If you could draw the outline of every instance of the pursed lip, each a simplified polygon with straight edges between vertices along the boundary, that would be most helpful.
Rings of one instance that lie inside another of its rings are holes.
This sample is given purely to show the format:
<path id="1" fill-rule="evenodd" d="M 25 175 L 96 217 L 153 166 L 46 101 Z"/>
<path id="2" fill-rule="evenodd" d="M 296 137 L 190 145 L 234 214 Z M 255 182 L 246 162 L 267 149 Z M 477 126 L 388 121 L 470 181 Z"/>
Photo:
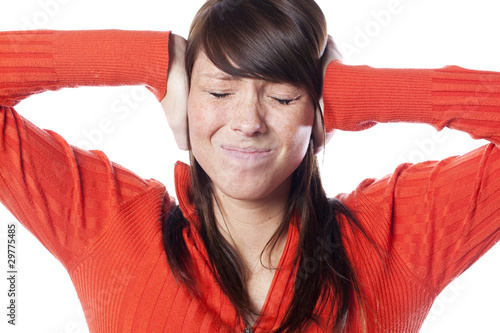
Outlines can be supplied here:
<path id="1" fill-rule="evenodd" d="M 242 147 L 227 145 L 221 145 L 222 150 L 228 155 L 232 157 L 247 160 L 255 160 L 259 159 L 264 158 L 270 155 L 273 149 L 262 148 L 250 147 Z"/>

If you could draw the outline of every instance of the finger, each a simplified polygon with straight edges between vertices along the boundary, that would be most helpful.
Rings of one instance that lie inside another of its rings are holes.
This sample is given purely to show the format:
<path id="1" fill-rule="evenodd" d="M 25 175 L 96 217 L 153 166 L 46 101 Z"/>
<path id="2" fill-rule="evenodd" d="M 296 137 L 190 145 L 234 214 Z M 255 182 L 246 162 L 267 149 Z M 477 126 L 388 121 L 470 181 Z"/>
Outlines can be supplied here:
<path id="1" fill-rule="evenodd" d="M 188 132 L 188 126 L 187 117 L 185 111 L 181 111 L 177 110 L 178 114 L 184 115 L 175 121 L 175 124 L 168 123 L 174 135 L 175 140 L 178 147 L 182 150 L 186 151 L 190 149 L 190 146 Z"/>
<path id="2" fill-rule="evenodd" d="M 163 107 L 167 118 L 168 124 L 171 129 L 173 134 L 176 141 L 177 146 L 182 150 L 189 150 L 188 128 L 187 113 L 187 98 L 184 94 L 182 89 L 179 91 L 171 91 L 162 102 Z"/>
<path id="3" fill-rule="evenodd" d="M 314 153 L 316 154 L 320 152 L 323 148 L 324 146 L 324 129 L 323 125 L 321 111 L 322 113 L 321 108 L 317 108 L 316 111 L 315 116 L 312 133 L 314 149 Z"/>

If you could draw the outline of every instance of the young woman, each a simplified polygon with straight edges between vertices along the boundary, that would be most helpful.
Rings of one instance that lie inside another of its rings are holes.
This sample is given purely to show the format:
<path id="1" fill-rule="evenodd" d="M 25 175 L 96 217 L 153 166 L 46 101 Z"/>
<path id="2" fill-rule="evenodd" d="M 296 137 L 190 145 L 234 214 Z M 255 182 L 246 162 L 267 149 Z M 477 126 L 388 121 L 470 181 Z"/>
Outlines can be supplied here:
<path id="1" fill-rule="evenodd" d="M 314 1 L 208 1 L 195 16 L 186 47 L 182 38 L 165 33 L 120 31 L 16 32 L 2 34 L 3 53 L 0 98 L 2 109 L 1 201 L 67 268 L 80 298 L 91 332 L 263 332 L 320 331 L 417 332 L 436 295 L 500 239 L 500 219 L 498 129 L 500 114 L 498 98 L 500 75 L 492 72 L 478 72 L 450 66 L 439 70 L 379 70 L 364 66 L 352 67 L 341 64 L 332 39 L 328 42 L 325 19 Z M 31 94 L 71 86 L 145 84 L 162 103 L 179 146 L 190 149 L 191 165 L 177 164 L 175 176 L 178 207 L 158 181 L 142 179 L 97 151 L 86 151 L 71 145 L 54 132 L 40 130 L 17 114 L 13 107 Z M 492 142 L 464 156 L 413 165 L 403 164 L 392 174 L 379 180 L 366 180 L 351 194 L 328 200 L 323 190 L 315 156 L 334 129 L 363 130 L 379 122 L 426 122 L 439 129 L 448 126 Z M 101 296 L 112 287 L 114 292 L 103 301 Z"/>

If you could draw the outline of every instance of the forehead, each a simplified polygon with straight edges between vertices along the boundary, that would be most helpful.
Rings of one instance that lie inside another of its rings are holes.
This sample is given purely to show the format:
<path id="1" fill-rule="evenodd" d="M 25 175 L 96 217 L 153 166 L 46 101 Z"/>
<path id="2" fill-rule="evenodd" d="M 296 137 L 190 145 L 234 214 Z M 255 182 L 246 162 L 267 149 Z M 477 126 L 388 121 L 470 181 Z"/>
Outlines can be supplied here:
<path id="1" fill-rule="evenodd" d="M 275 87 L 279 86 L 284 88 L 296 90 L 302 90 L 304 87 L 285 82 L 277 82 L 251 78 L 245 78 L 234 76 L 223 71 L 216 66 L 208 57 L 204 52 L 199 52 L 194 64 L 192 72 L 192 81 L 197 81 L 202 82 L 206 81 L 211 82 L 211 81 L 228 82 L 258 82 L 263 85 L 269 85 Z"/>
<path id="2" fill-rule="evenodd" d="M 193 78 L 204 79 L 214 79 L 230 81 L 231 80 L 237 80 L 239 79 L 219 69 L 207 56 L 204 52 L 199 52 L 194 64 L 192 74 Z"/>

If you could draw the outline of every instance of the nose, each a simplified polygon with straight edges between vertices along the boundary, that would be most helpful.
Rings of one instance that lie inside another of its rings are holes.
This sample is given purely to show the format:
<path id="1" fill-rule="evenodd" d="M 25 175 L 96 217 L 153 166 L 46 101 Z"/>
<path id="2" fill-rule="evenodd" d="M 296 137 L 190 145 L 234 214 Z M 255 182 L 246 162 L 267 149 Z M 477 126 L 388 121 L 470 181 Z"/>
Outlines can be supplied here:
<path id="1" fill-rule="evenodd" d="M 265 123 L 263 111 L 264 109 L 256 95 L 251 97 L 247 97 L 238 103 L 232 113 L 231 124 L 231 129 L 245 136 L 253 136 L 257 134 L 262 134 L 266 132 L 267 128 Z"/>

